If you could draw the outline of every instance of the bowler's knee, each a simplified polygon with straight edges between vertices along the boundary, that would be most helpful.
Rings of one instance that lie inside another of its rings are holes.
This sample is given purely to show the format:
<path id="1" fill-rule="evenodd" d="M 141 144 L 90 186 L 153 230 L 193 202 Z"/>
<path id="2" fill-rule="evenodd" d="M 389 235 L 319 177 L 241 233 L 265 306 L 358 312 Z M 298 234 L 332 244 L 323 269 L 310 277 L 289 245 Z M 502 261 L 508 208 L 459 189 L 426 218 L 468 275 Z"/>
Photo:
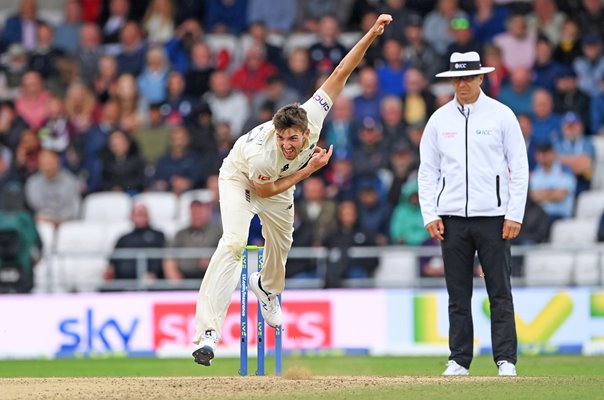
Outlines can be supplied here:
<path id="1" fill-rule="evenodd" d="M 223 243 L 227 249 L 232 255 L 235 259 L 241 259 L 243 251 L 247 243 L 247 236 L 244 236 L 232 234 L 224 234 L 222 238 Z"/>

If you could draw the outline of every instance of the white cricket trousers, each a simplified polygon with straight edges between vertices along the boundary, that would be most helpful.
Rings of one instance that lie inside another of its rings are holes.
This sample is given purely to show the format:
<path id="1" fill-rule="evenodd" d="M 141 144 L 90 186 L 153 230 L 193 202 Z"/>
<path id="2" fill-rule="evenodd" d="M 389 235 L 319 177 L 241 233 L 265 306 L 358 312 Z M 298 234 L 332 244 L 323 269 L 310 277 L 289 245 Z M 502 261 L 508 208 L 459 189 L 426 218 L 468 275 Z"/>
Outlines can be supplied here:
<path id="1" fill-rule="evenodd" d="M 247 243 L 250 223 L 254 215 L 258 213 L 262 226 L 262 233 L 265 240 L 263 267 L 261 273 L 262 287 L 267 291 L 276 295 L 284 291 L 285 281 L 285 265 L 293 238 L 294 209 L 293 204 L 293 187 L 278 195 L 268 198 L 262 198 L 256 195 L 246 177 L 242 175 L 241 177 L 219 178 L 220 209 L 223 228 L 223 234 L 211 259 L 199 291 L 196 310 L 196 331 L 193 343 L 199 344 L 202 335 L 208 330 L 215 331 L 220 341 L 222 327 L 233 293 L 237 287 L 241 274 L 241 266 L 243 251 Z"/>

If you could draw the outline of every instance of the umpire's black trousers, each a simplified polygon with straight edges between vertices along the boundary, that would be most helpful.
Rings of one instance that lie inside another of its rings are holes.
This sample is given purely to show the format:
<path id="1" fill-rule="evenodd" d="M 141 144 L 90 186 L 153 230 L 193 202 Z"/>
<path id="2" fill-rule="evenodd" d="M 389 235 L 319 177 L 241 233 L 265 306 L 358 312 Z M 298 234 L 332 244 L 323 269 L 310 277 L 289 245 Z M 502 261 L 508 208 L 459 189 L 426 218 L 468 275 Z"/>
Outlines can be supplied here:
<path id="1" fill-rule="evenodd" d="M 468 369 L 473 358 L 473 323 L 471 309 L 471 301 L 473 290 L 473 265 L 476 251 L 483 269 L 486 288 L 490 302 L 491 322 L 491 336 L 493 351 L 493 357 L 495 362 L 504 360 L 516 364 L 517 358 L 517 339 L 510 279 L 511 271 L 511 261 L 510 242 L 502 239 L 502 235 L 504 216 L 467 218 L 451 216 L 443 216 L 444 229 L 444 239 L 441 244 L 445 271 L 445 277 L 449 300 L 449 345 L 451 353 L 449 359 Z"/>

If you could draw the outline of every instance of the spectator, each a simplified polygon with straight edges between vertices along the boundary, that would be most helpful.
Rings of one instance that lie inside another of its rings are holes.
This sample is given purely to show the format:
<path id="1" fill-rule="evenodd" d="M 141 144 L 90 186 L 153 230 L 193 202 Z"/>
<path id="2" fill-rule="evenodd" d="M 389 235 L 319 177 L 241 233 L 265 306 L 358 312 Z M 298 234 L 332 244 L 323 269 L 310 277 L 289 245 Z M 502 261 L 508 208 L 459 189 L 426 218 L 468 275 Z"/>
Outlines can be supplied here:
<path id="1" fill-rule="evenodd" d="M 115 191 L 124 192 L 132 196 L 141 192 L 145 185 L 145 162 L 138 152 L 137 148 L 132 145 L 132 140 L 127 133 L 117 130 L 111 133 L 108 139 L 107 148 L 101 152 L 100 159 L 102 165 L 101 180 L 101 190 L 106 191 Z"/>
<path id="2" fill-rule="evenodd" d="M 552 59 L 552 46 L 548 39 L 544 36 L 539 36 L 537 40 L 536 49 L 536 56 L 535 63 L 532 68 L 534 77 L 533 81 L 536 86 L 544 88 L 550 92 L 554 92 L 555 84 L 565 69 L 563 65 Z"/>
<path id="3" fill-rule="evenodd" d="M 421 17 L 418 15 L 412 15 L 405 30 L 406 45 L 403 54 L 404 59 L 411 64 L 411 66 L 423 72 L 425 76 L 433 77 L 441 68 L 444 63 L 443 59 L 431 45 L 424 40 L 424 34 Z"/>
<path id="4" fill-rule="evenodd" d="M 90 23 L 84 24 L 80 33 L 80 39 L 79 48 L 75 56 L 77 60 L 79 76 L 88 86 L 92 87 L 94 78 L 97 76 L 100 57 L 103 55 L 104 51 L 101 45 L 101 32 L 97 25 Z"/>
<path id="5" fill-rule="evenodd" d="M 231 86 L 235 89 L 240 91 L 247 96 L 249 102 L 252 102 L 256 94 L 257 94 L 266 87 L 268 78 L 277 74 L 277 70 L 275 66 L 267 62 L 265 55 L 265 49 L 262 43 L 255 42 L 247 50 L 244 61 L 242 66 L 236 69 L 233 73 L 231 79 Z"/>
<path id="6" fill-rule="evenodd" d="M 299 98 L 297 92 L 285 85 L 285 83 L 280 75 L 271 75 L 266 80 L 266 84 L 263 89 L 254 95 L 252 106 L 252 114 L 257 115 L 260 110 L 261 106 L 267 102 L 271 102 L 274 106 L 275 111 L 289 104 L 296 102 Z M 272 119 L 272 113 L 270 117 Z"/>
<path id="7" fill-rule="evenodd" d="M 14 104 L 10 101 L 0 102 L 0 143 L 7 147 L 14 152 L 17 147 L 25 129 L 27 129 L 27 125 L 21 117 L 17 115 Z"/>
<path id="8" fill-rule="evenodd" d="M 355 117 L 360 121 L 364 120 L 366 117 L 378 121 L 380 116 L 380 104 L 382 97 L 379 90 L 378 77 L 374 69 L 370 67 L 366 67 L 361 69 L 358 76 L 358 83 L 362 92 L 353 99 L 355 113 Z"/>
<path id="9" fill-rule="evenodd" d="M 555 82 L 554 101 L 554 112 L 561 115 L 572 111 L 579 115 L 584 124 L 586 130 L 586 134 L 592 134 L 596 133 L 592 129 L 590 109 L 591 105 L 591 101 L 590 97 L 579 89 L 576 73 L 570 68 L 565 68 L 560 74 L 558 78 Z"/>
<path id="10" fill-rule="evenodd" d="M 23 76 L 28 70 L 28 56 L 23 47 L 17 43 L 13 43 L 6 52 L 0 59 L 0 99 L 5 100 L 15 100 L 20 94 L 20 87 Z"/>
<path id="11" fill-rule="evenodd" d="M 475 51 L 481 47 L 481 45 L 479 41 L 475 39 L 469 20 L 463 16 L 459 18 L 454 18 L 451 20 L 449 29 L 454 40 L 448 47 L 446 53 L 451 54 L 454 52 L 466 53 L 465 52 Z"/>
<path id="12" fill-rule="evenodd" d="M 353 201 L 346 200 L 338 203 L 337 214 L 337 220 L 335 228 L 329 234 L 326 241 L 326 246 L 329 250 L 330 254 L 326 271 L 325 284 L 327 288 L 338 288 L 343 286 L 342 279 L 368 278 L 372 276 L 378 265 L 378 258 L 351 258 L 349 254 L 350 247 L 371 246 L 376 245 L 372 234 L 362 228 L 359 222 L 357 208 Z"/>
<path id="13" fill-rule="evenodd" d="M 193 18 L 188 18 L 179 25 L 175 32 L 174 37 L 167 42 L 165 46 L 168 56 L 168 58 L 173 69 L 185 74 L 190 69 L 191 59 L 190 55 L 194 44 L 200 42 L 203 36 L 203 31 L 198 21 Z"/>
<path id="14" fill-rule="evenodd" d="M 167 81 L 167 96 L 165 100 L 161 105 L 160 111 L 168 126 L 177 126 L 187 123 L 193 110 L 197 104 L 197 100 L 192 96 L 186 94 L 185 89 L 185 81 L 183 75 L 177 71 L 172 71 L 168 74 Z"/>
<path id="15" fill-rule="evenodd" d="M 510 107 L 515 114 L 532 114 L 532 100 L 535 88 L 531 80 L 531 73 L 529 68 L 520 67 L 511 71 L 509 81 L 503 85 L 499 94 L 498 100 Z"/>
<path id="16" fill-rule="evenodd" d="M 208 103 L 212 111 L 214 123 L 217 123 L 225 121 L 229 123 L 234 139 L 238 138 L 243 133 L 242 129 L 249 116 L 249 106 L 245 95 L 238 91 L 233 89 L 230 83 L 230 77 L 226 71 L 218 70 L 210 76 L 210 91 L 203 96 L 203 100 Z M 237 110 L 237 112 L 232 112 L 232 110 Z"/>
<path id="17" fill-rule="evenodd" d="M 484 57 L 484 66 L 496 68 L 493 72 L 486 75 L 483 82 L 483 91 L 491 97 L 495 98 L 499 98 L 501 89 L 504 83 L 509 78 L 509 72 L 503 64 L 502 56 L 502 52 L 500 48 L 491 44 L 486 44 L 483 49 Z"/>
<path id="18" fill-rule="evenodd" d="M 190 68 L 186 73 L 184 77 L 186 83 L 185 92 L 186 95 L 196 98 L 200 98 L 203 94 L 209 90 L 209 82 L 211 74 L 214 72 L 215 68 L 210 47 L 204 42 L 197 42 L 192 46 L 191 53 L 191 64 Z"/>
<path id="19" fill-rule="evenodd" d="M 363 121 L 360 129 L 358 133 L 359 141 L 359 145 L 353 150 L 353 162 L 355 170 L 355 175 L 361 175 L 369 173 L 377 173 L 387 167 L 388 161 L 388 143 L 384 140 L 381 123 L 367 116 Z"/>
<path id="20" fill-rule="evenodd" d="M 557 155 L 551 144 L 546 142 L 537 146 L 536 151 L 536 155 L 537 167 L 530 173 L 529 195 L 534 201 L 542 207 L 549 216 L 551 222 L 564 218 L 569 218 L 572 216 L 574 204 L 574 195 L 576 188 L 576 180 L 572 173 L 564 168 L 561 163 L 556 160 Z"/>
<path id="21" fill-rule="evenodd" d="M 581 32 L 583 36 L 590 34 L 601 35 L 603 34 L 604 20 L 604 8 L 600 0 L 582 0 L 581 2 L 582 8 L 578 12 L 577 18 L 579 27 L 581 28 Z"/>
<path id="22" fill-rule="evenodd" d="M 178 195 L 199 186 L 207 177 L 208 171 L 199 156 L 190 149 L 190 141 L 189 134 L 186 128 L 181 126 L 172 128 L 170 136 L 169 150 L 157 162 L 154 173 L 151 179 L 150 189 L 155 190 L 164 191 L 168 190 Z"/>
<path id="23" fill-rule="evenodd" d="M 287 34 L 292 31 L 296 16 L 297 0 L 283 0 L 276 2 L 269 0 L 248 0 L 247 17 L 250 24 L 259 23 L 263 24 L 270 33 Z"/>
<path id="24" fill-rule="evenodd" d="M 303 182 L 302 197 L 295 207 L 302 224 L 310 230 L 311 236 L 310 246 L 322 246 L 326 239 L 336 217 L 336 202 L 327 198 L 325 184 L 321 178 L 312 176 Z"/>
<path id="25" fill-rule="evenodd" d="M 151 104 L 149 108 L 149 116 L 146 124 L 139 130 L 135 134 L 136 143 L 139 145 L 142 157 L 145 161 L 147 165 L 154 165 L 161 156 L 168 150 L 168 146 L 170 133 L 170 128 L 166 123 L 161 111 L 161 104 Z"/>
<path id="26" fill-rule="evenodd" d="M 400 202 L 404 201 L 401 196 L 405 186 L 416 171 L 418 166 L 419 154 L 415 154 L 407 143 L 403 141 L 400 141 L 392 145 L 390 155 L 390 170 L 392 174 L 392 179 L 387 196 L 387 201 L 390 207 L 395 208 Z M 393 227 L 390 229 L 398 229 Z"/>
<path id="27" fill-rule="evenodd" d="M 580 31 L 576 19 L 568 18 L 564 23 L 561 29 L 559 42 L 555 47 L 553 53 L 553 59 L 563 64 L 568 67 L 572 67 L 573 60 L 581 55 Z"/>
<path id="28" fill-rule="evenodd" d="M 140 127 L 145 119 L 144 107 L 145 105 L 139 102 L 139 95 L 136 82 L 136 78 L 131 74 L 121 74 L 116 83 L 116 89 L 114 99 L 117 103 L 119 107 L 120 117 L 119 123 L 121 127 L 131 133 L 137 131 Z"/>
<path id="29" fill-rule="evenodd" d="M 349 4 L 343 1 L 337 0 L 306 0 L 304 1 L 298 0 L 296 14 L 297 16 L 296 27 L 298 31 L 315 32 L 321 33 L 325 16 L 330 16 L 340 27 L 347 22 L 350 9 Z"/>
<path id="30" fill-rule="evenodd" d="M 475 0 L 475 9 L 470 18 L 471 27 L 476 38 L 483 43 L 490 43 L 497 34 L 503 33 L 506 29 L 505 25 L 508 15 L 508 8 L 498 4 L 493 0 Z"/>
<path id="31" fill-rule="evenodd" d="M 604 76 L 598 85 L 599 89 L 598 94 L 591 99 L 590 112 L 591 131 L 594 135 L 603 133 L 604 125 Z"/>
<path id="32" fill-rule="evenodd" d="M 147 49 L 145 58 L 146 60 L 144 68 L 142 72 L 137 78 L 138 93 L 149 103 L 162 103 L 166 98 L 166 91 L 169 69 L 169 65 L 163 48 L 156 45 Z"/>
<path id="33" fill-rule="evenodd" d="M 106 45 L 109 52 L 115 55 L 116 48 L 120 40 L 120 33 L 123 27 L 127 24 L 129 11 L 130 11 L 130 4 L 129 0 L 109 0 L 109 13 L 107 16 L 106 20 L 102 21 L 100 26 L 102 30 L 103 43 Z"/>
<path id="34" fill-rule="evenodd" d="M 379 13 L 392 15 L 393 19 L 397 23 L 391 25 L 386 28 L 383 35 L 385 40 L 389 39 L 393 39 L 400 43 L 405 43 L 405 29 L 409 23 L 410 19 L 414 17 L 406 6 L 406 0 L 386 0 L 378 5 Z"/>
<path id="35" fill-rule="evenodd" d="M 379 177 L 375 174 L 364 174 L 359 179 L 356 192 L 357 208 L 360 225 L 362 229 L 371 233 L 377 245 L 384 246 L 389 244 L 390 222 L 392 210 L 386 199 L 384 186 Z"/>
<path id="36" fill-rule="evenodd" d="M 301 97 L 310 96 L 310 92 L 315 78 L 315 73 L 310 64 L 310 56 L 307 50 L 302 48 L 296 48 L 290 52 L 287 58 L 287 67 L 284 73 L 284 80 L 288 87 L 297 91 L 299 99 Z"/>
<path id="37" fill-rule="evenodd" d="M 195 106 L 190 116 L 187 126 L 190 133 L 191 148 L 204 158 L 207 156 L 217 154 L 217 147 L 215 135 L 216 128 L 212 120 L 212 113 L 210 108 L 206 103 L 202 102 Z"/>
<path id="38" fill-rule="evenodd" d="M 265 57 L 268 63 L 276 67 L 281 72 L 285 70 L 285 62 L 282 49 L 281 47 L 271 43 L 271 42 L 268 38 L 269 31 L 268 33 L 267 25 L 261 22 L 253 22 L 248 27 L 248 34 L 242 38 L 242 48 L 246 50 L 254 43 L 260 43 L 264 46 L 265 52 Z"/>
<path id="39" fill-rule="evenodd" d="M 308 258 L 294 258 L 290 256 L 286 262 L 285 274 L 286 278 L 292 278 L 296 279 L 307 278 L 318 278 L 316 260 Z M 293 236 L 292 248 L 301 247 L 313 247 L 313 227 L 311 222 L 303 220 L 300 216 L 297 208 L 294 209 Z"/>
<path id="40" fill-rule="evenodd" d="M 79 214 L 80 200 L 80 185 L 76 177 L 61 167 L 58 154 L 50 150 L 42 150 L 39 154 L 39 162 L 38 160 L 39 171 L 27 179 L 25 187 L 25 191 L 27 202 L 34 213 L 36 221 L 44 221 L 49 222 L 57 226 L 65 221 L 77 218 Z"/>
<path id="41" fill-rule="evenodd" d="M 354 149 L 359 143 L 357 133 L 360 127 L 354 116 L 354 107 L 351 99 L 341 94 L 339 97 L 335 99 L 332 107 L 331 118 L 325 122 L 323 128 L 324 136 L 327 146 L 332 145 L 337 151 L 344 152 L 351 154 Z"/>
<path id="42" fill-rule="evenodd" d="M 41 149 L 40 139 L 34 131 L 30 129 L 26 129 L 21 136 L 15 152 L 15 168 L 21 182 L 25 182 L 25 180 L 38 171 L 38 160 Z"/>
<path id="43" fill-rule="evenodd" d="M 380 35 L 374 42 L 372 42 L 367 51 L 364 58 L 359 64 L 359 68 L 362 68 L 366 66 L 375 67 L 379 63 L 382 56 L 382 52 L 384 40 L 384 35 Z M 360 32 L 366 32 L 370 30 L 374 21 L 380 16 L 376 11 L 372 10 L 363 15 L 360 25 Z M 386 32 L 393 25 L 389 25 L 385 30 Z M 405 43 L 404 39 L 401 43 Z M 354 3 L 358 5 L 358 2 Z"/>
<path id="44" fill-rule="evenodd" d="M 208 0 L 206 3 L 206 18 L 205 25 L 208 32 L 224 34 L 231 34 L 238 35 L 244 31 L 247 23 L 246 17 L 247 13 L 247 0 Z"/>
<path id="45" fill-rule="evenodd" d="M 404 122 L 408 125 L 414 125 L 424 123 L 428 120 L 429 116 L 434 112 L 436 99 L 428 88 L 428 84 L 422 72 L 415 68 L 409 68 L 405 75 L 405 80 L 406 94 L 402 97 L 404 110 Z"/>
<path id="46" fill-rule="evenodd" d="M 561 117 L 553 112 L 553 101 L 551 93 L 544 89 L 536 89 L 533 95 L 532 102 L 533 117 L 532 120 L 532 135 L 531 140 L 536 144 L 547 142 L 555 143 L 561 136 L 560 127 Z"/>
<path id="47" fill-rule="evenodd" d="M 556 3 L 554 0 L 535 0 L 533 4 L 533 11 L 527 17 L 527 23 L 528 29 L 536 35 L 545 35 L 550 43 L 555 45 L 559 44 L 562 27 L 566 18 L 565 14 L 558 11 Z"/>
<path id="48" fill-rule="evenodd" d="M 254 111 L 244 126 L 243 132 L 250 132 L 253 128 L 266 122 L 271 120 L 277 110 L 274 102 L 270 100 L 266 100 L 260 107 L 257 111 Z"/>
<path id="49" fill-rule="evenodd" d="M 36 33 L 37 27 L 42 21 L 37 16 L 37 4 L 36 0 L 21 0 L 20 5 L 19 13 L 8 17 L 4 25 L 0 47 L 1 53 L 13 43 L 20 43 L 28 51 L 33 50 L 37 44 L 36 39 Z"/>
<path id="50" fill-rule="evenodd" d="M 35 130 L 39 129 L 46 119 L 48 115 L 48 101 L 50 97 L 50 93 L 44 88 L 42 78 L 38 72 L 30 71 L 23 75 L 21 86 L 21 95 L 17 98 L 15 103 L 17 112 L 22 119 L 27 123 L 30 128 Z"/>
<path id="51" fill-rule="evenodd" d="M 524 214 L 522 230 L 516 238 L 512 240 L 512 245 L 533 245 L 548 242 L 551 224 L 548 215 L 542 207 L 529 196 L 528 196 Z M 513 266 L 517 265 L 513 262 Z"/>
<path id="52" fill-rule="evenodd" d="M 402 186 L 400 200 L 394 209 L 390 223 L 390 237 L 391 243 L 410 246 L 420 246 L 430 237 L 424 226 L 421 210 L 419 205 L 418 188 L 417 179 L 409 180 L 403 187 Z"/>
<path id="53" fill-rule="evenodd" d="M 79 138 L 87 132 L 92 126 L 98 117 L 98 112 L 96 100 L 93 94 L 87 86 L 82 82 L 75 80 L 69 86 L 64 101 L 66 111 L 69 123 L 74 127 L 73 135 Z"/>
<path id="54" fill-rule="evenodd" d="M 536 165 L 535 155 L 536 147 L 536 143 L 532 140 L 533 134 L 533 128 L 532 119 L 530 115 L 526 114 L 518 114 L 517 117 L 524 139 L 527 150 L 527 154 L 529 166 L 529 171 L 533 171 Z"/>
<path id="55" fill-rule="evenodd" d="M 310 46 L 309 51 L 312 64 L 312 69 L 318 73 L 328 73 L 336 67 L 342 59 L 346 53 L 346 49 L 338 40 L 340 33 L 340 27 L 337 19 L 334 15 L 326 14 L 319 19 L 318 32 L 319 40 Z M 309 2 L 301 2 L 307 6 Z"/>
<path id="56" fill-rule="evenodd" d="M 118 73 L 117 62 L 113 56 L 109 55 L 104 55 L 99 58 L 97 73 L 94 79 L 92 87 L 98 102 L 103 103 L 115 96 L 117 87 Z"/>
<path id="57" fill-rule="evenodd" d="M 20 184 L 18 175 L 13 167 L 13 155 L 10 149 L 4 145 L 0 144 L 0 197 L 1 199 L 6 189 L 11 183 L 16 182 Z M 4 208 L 4 204 L 0 204 L 0 209 Z"/>
<path id="58" fill-rule="evenodd" d="M 403 108 L 403 103 L 400 98 L 393 96 L 385 96 L 380 104 L 380 113 L 383 130 L 382 128 L 384 139 L 389 147 L 394 143 L 398 141 L 407 141 L 406 132 L 406 128 L 404 120 Z"/>
<path id="59" fill-rule="evenodd" d="M 131 214 L 131 220 L 134 226 L 132 231 L 120 237 L 115 245 L 114 250 L 125 249 L 151 249 L 164 248 L 165 244 L 165 237 L 163 233 L 152 228 L 149 223 L 149 216 L 147 208 L 143 203 L 134 203 Z M 162 263 L 162 259 L 150 258 L 147 259 L 145 276 L 138 276 L 137 258 L 119 258 L 111 256 L 107 269 L 104 274 L 104 279 L 108 281 L 116 279 L 138 279 L 150 281 L 163 278 Z"/>
<path id="60" fill-rule="evenodd" d="M 453 19 L 458 18 L 463 18 L 467 20 L 468 16 L 467 13 L 459 8 L 457 0 L 438 0 L 436 8 L 428 13 L 423 23 L 423 30 L 425 39 L 436 51 L 440 56 L 444 56 L 449 46 L 453 43 L 453 39 L 450 33 L 449 28 Z"/>
<path id="61" fill-rule="evenodd" d="M 222 229 L 218 226 L 214 225 L 211 220 L 212 214 L 211 203 L 205 203 L 199 200 L 193 200 L 190 204 L 190 224 L 185 228 L 178 231 L 175 236 L 169 247 L 173 249 L 186 248 L 191 249 L 208 248 L 212 248 L 216 247 L 222 234 Z M 163 262 L 163 269 L 165 278 L 169 280 L 176 281 L 184 279 L 203 279 L 204 275 L 209 263 L 210 257 L 203 257 L 190 259 L 184 258 L 166 258 Z"/>
<path id="62" fill-rule="evenodd" d="M 71 136 L 74 134 L 74 128 L 69 122 L 65 110 L 64 104 L 60 98 L 52 96 L 48 102 L 48 117 L 38 132 L 42 148 L 53 151 L 61 155 L 63 155 L 69 144 Z"/>
<path id="63" fill-rule="evenodd" d="M 578 85 L 581 90 L 592 97 L 597 95 L 599 91 L 599 83 L 604 77 L 604 60 L 602 42 L 600 37 L 591 34 L 584 37 L 582 41 L 582 56 L 576 58 L 573 62 L 572 66 L 578 77 Z"/>
<path id="64" fill-rule="evenodd" d="M 78 39 L 80 36 L 81 30 L 83 26 L 82 15 L 82 6 L 78 0 L 67 0 L 64 4 L 64 13 L 62 22 L 55 28 L 54 45 L 59 49 L 70 54 L 74 54 L 78 51 L 79 43 Z"/>
<path id="65" fill-rule="evenodd" d="M 118 52 L 116 58 L 118 65 L 118 71 L 122 74 L 132 74 L 137 77 L 142 72 L 145 62 L 145 55 L 147 51 L 147 47 L 142 37 L 138 24 L 132 21 L 126 23 L 120 31 L 120 43 Z"/>
<path id="66" fill-rule="evenodd" d="M 114 100 L 109 100 L 103 105 L 99 121 L 90 128 L 84 135 L 84 146 L 82 155 L 84 162 L 84 168 L 88 176 L 86 192 L 90 193 L 100 190 L 101 184 L 102 165 L 100 161 L 100 156 L 101 152 L 106 146 L 110 133 L 119 128 L 120 114 L 120 104 Z"/>
<path id="67" fill-rule="evenodd" d="M 382 50 L 382 63 L 375 69 L 378 79 L 379 90 L 382 95 L 392 95 L 400 97 L 404 95 L 405 91 L 405 75 L 408 66 L 403 61 L 403 47 L 399 42 L 394 39 L 387 39 L 384 43 Z"/>
<path id="68" fill-rule="evenodd" d="M 577 114 L 573 112 L 569 112 L 564 115 L 561 122 L 562 132 L 562 136 L 560 140 L 554 142 L 554 147 L 558 155 L 558 159 L 561 164 L 569 168 L 575 176 L 576 180 L 576 186 L 575 197 L 585 190 L 589 190 L 593 174 L 593 170 L 595 162 L 595 149 L 591 139 L 585 136 L 583 122 Z"/>
<path id="69" fill-rule="evenodd" d="M 512 71 L 519 68 L 531 68 L 535 61 L 536 36 L 528 30 L 525 16 L 521 14 L 511 14 L 506 21 L 506 32 L 496 35 L 493 39 L 493 43 L 502 50 L 503 60 L 503 64 L 508 70 Z"/>
<path id="70" fill-rule="evenodd" d="M 29 58 L 29 69 L 39 72 L 41 76 L 44 80 L 57 79 L 59 71 L 57 65 L 59 61 L 65 54 L 63 51 L 55 47 L 53 43 L 53 32 L 52 27 L 44 23 L 38 24 L 36 33 L 37 37 L 36 46 L 31 50 Z"/>
<path id="71" fill-rule="evenodd" d="M 168 42 L 174 35 L 174 12 L 172 2 L 171 0 L 152 0 L 147 9 L 142 22 L 142 26 L 149 42 L 153 44 L 160 43 L 162 44 Z"/>

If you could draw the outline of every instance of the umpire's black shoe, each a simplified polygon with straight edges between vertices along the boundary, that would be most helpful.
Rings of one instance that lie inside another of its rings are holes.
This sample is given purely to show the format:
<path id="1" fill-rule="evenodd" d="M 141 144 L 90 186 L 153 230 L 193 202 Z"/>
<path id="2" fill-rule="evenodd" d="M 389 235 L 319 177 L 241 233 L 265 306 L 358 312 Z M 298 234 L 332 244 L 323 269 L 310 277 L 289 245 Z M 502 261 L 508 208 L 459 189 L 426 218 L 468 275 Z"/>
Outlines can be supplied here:
<path id="1" fill-rule="evenodd" d="M 204 346 L 194 351 L 192 354 L 196 363 L 206 366 L 210 366 L 211 365 L 211 361 L 214 357 L 214 353 L 211 347 L 208 346 Z"/>

